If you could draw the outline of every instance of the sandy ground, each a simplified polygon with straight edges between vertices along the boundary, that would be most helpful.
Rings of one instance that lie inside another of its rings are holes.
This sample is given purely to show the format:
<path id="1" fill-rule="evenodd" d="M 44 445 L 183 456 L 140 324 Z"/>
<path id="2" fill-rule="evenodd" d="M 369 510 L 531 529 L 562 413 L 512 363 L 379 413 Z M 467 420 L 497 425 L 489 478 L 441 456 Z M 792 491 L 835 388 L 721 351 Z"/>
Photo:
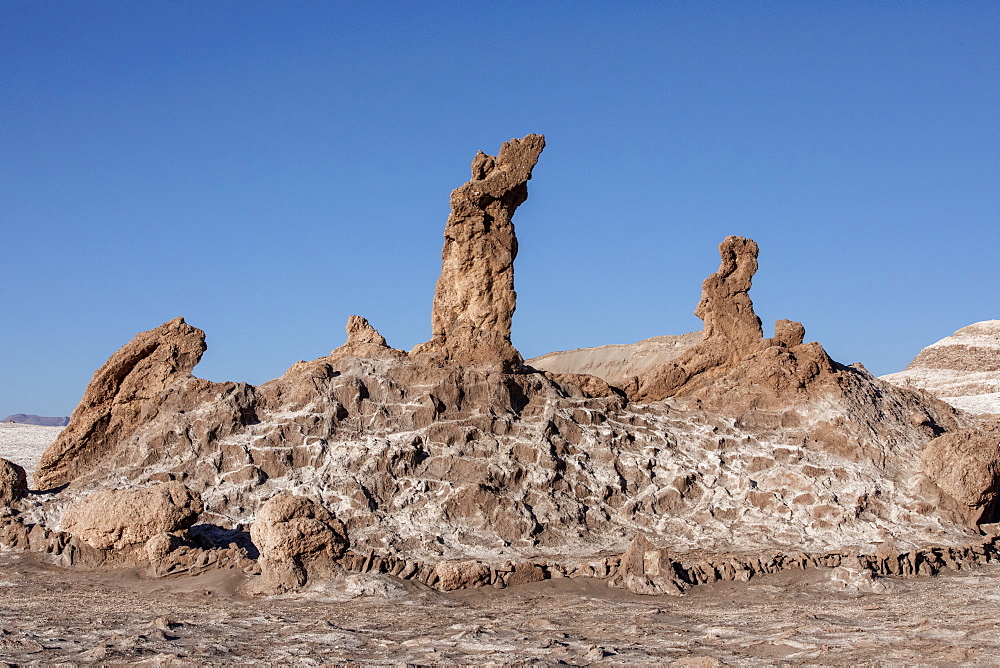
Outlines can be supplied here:
<path id="1" fill-rule="evenodd" d="M 609 589 L 599 580 L 554 580 L 500 590 L 489 588 L 444 594 L 385 576 L 352 576 L 293 597 L 246 599 L 235 593 L 236 577 L 231 570 L 172 580 L 142 580 L 134 572 L 90 573 L 57 569 L 29 553 L 0 553 L 0 660 L 20 665 L 60 663 L 233 664 L 450 664 L 507 665 L 668 664 L 682 659 L 682 665 L 763 665 L 767 664 L 994 663 L 1000 655 L 1000 564 L 937 577 L 883 580 L 889 591 L 863 594 L 836 586 L 826 569 L 788 572 L 751 581 L 698 587 L 685 597 L 641 597 Z"/>
<path id="2" fill-rule="evenodd" d="M 64 427 L 51 427 L 6 423 L 0 423 L 0 457 L 16 463 L 25 468 L 30 480 L 43 452 L 56 438 Z"/>

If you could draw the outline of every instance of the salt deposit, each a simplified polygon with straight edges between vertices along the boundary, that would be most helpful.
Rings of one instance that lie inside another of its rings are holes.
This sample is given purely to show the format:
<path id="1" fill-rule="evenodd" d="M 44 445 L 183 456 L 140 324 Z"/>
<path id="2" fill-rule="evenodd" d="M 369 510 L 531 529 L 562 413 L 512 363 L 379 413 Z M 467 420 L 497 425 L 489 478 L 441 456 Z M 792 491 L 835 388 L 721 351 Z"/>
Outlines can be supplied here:
<path id="1" fill-rule="evenodd" d="M 18 464 L 24 468 L 30 479 L 41 457 L 43 451 L 54 441 L 63 428 L 9 423 L 0 423 L 0 457 Z"/>

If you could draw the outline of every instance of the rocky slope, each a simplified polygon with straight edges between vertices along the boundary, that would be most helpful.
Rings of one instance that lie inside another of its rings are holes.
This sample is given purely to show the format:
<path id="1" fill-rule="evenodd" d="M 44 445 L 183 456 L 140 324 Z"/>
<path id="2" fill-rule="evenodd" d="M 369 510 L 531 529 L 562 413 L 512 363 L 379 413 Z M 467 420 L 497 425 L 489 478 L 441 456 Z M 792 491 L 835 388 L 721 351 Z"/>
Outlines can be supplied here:
<path id="1" fill-rule="evenodd" d="M 349 317 L 346 343 L 324 358 L 293 365 L 283 376 L 261 385 L 208 382 L 191 374 L 206 348 L 204 333 L 178 318 L 136 336 L 99 368 L 67 427 L 43 457 L 33 480 L 42 494 L 15 494 L 15 511 L 0 523 L 0 543 L 47 550 L 69 563 L 150 563 L 154 574 L 189 572 L 216 563 L 234 563 L 256 578 L 246 588 L 251 593 L 283 591 L 342 569 L 387 572 L 448 588 L 530 581 L 558 573 L 607 576 L 644 553 L 664 551 L 650 570 L 620 574 L 619 582 L 637 591 L 667 591 L 679 576 L 688 584 L 795 563 L 797 558 L 838 561 L 883 550 L 914 573 L 932 545 L 971 545 L 982 539 L 976 525 L 994 519 L 1000 478 L 1000 445 L 977 419 L 931 397 L 882 382 L 860 368 L 840 366 L 816 343 L 805 343 L 802 324 L 780 319 L 767 339 L 748 296 L 759 253 L 753 240 L 729 236 L 720 246 L 721 268 L 706 279 L 696 314 L 705 321 L 704 337 L 679 355 L 616 385 L 589 374 L 539 371 L 523 364 L 509 337 L 514 301 L 512 263 L 517 249 L 511 219 L 545 141 L 531 135 L 505 144 L 496 158 L 481 153 L 473 160 L 471 181 L 453 192 L 432 316 L 434 338 L 409 352 L 393 349 L 364 317 Z M 119 546 L 110 550 L 87 540 L 95 493 L 105 506 L 128 507 L 141 498 L 158 499 L 139 529 L 113 522 L 103 529 Z M 945 475 L 941 462 L 975 471 L 968 477 Z M 710 554 L 743 554 L 715 567 Z M 678 571 L 667 552 L 692 565 Z"/>
<path id="2" fill-rule="evenodd" d="M 956 407 L 972 413 L 983 414 L 1000 414 L 1000 320 L 989 320 L 970 325 L 923 349 L 903 371 L 886 375 L 880 378 L 896 385 L 922 389 Z"/>

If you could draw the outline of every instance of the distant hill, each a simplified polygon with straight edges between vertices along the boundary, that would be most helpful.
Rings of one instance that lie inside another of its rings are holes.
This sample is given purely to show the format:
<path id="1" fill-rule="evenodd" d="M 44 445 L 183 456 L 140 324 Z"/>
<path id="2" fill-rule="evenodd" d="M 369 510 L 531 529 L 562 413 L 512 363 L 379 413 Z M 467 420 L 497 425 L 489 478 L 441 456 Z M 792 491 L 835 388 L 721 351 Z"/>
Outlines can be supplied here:
<path id="1" fill-rule="evenodd" d="M 69 417 L 45 417 L 36 415 L 24 414 L 13 414 L 4 418 L 1 422 L 12 422 L 22 424 L 41 426 L 55 426 L 59 427 L 66 426 L 69 421 Z"/>
<path id="2" fill-rule="evenodd" d="M 923 349 L 903 371 L 880 377 L 896 385 L 921 388 L 956 407 L 976 414 L 1000 414 L 1000 320 L 989 320 L 972 324 Z"/>
<path id="3" fill-rule="evenodd" d="M 613 344 L 551 353 L 527 360 L 528 365 L 535 369 L 558 373 L 576 373 L 596 376 L 617 387 L 621 387 L 635 377 L 650 369 L 675 359 L 702 340 L 702 331 L 679 335 L 665 335 L 653 337 L 633 344 Z"/>

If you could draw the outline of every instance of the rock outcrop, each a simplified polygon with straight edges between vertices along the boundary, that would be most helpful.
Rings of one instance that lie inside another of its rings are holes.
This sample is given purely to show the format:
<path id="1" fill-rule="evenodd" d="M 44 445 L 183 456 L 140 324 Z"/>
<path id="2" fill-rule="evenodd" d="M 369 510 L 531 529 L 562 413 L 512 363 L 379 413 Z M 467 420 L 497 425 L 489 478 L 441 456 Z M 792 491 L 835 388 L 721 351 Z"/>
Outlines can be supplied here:
<path id="1" fill-rule="evenodd" d="M 760 375 L 775 392 L 782 392 L 790 387 L 801 388 L 820 374 L 833 372 L 833 363 L 818 344 L 803 347 L 804 327 L 799 323 L 787 320 L 776 321 L 774 338 L 764 339 L 760 320 L 755 313 L 749 294 L 753 276 L 758 268 L 758 246 L 753 240 L 729 236 L 719 246 L 721 261 L 720 269 L 703 282 L 701 299 L 694 313 L 705 323 L 702 340 L 672 361 L 654 368 L 639 376 L 630 390 L 630 397 L 644 401 L 654 401 L 677 395 L 695 394 L 697 390 L 732 372 L 742 363 L 749 361 L 749 372 Z"/>
<path id="2" fill-rule="evenodd" d="M 20 466 L 8 460 L 0 458 L 0 507 L 5 506 L 9 506 L 26 496 L 28 491 L 27 486 L 27 482 L 25 470 Z"/>
<path id="3" fill-rule="evenodd" d="M 81 474 L 95 469 L 106 459 L 114 455 L 117 444 L 126 440 L 143 424 L 153 418 L 166 392 L 179 381 L 186 379 L 205 351 L 204 333 L 186 324 L 182 318 L 176 318 L 152 330 L 141 333 L 118 351 L 96 372 L 79 405 L 74 411 L 69 424 L 44 454 L 36 472 L 35 484 L 40 489 L 52 488 L 69 482 Z"/>
<path id="4" fill-rule="evenodd" d="M 259 562 L 261 575 L 249 588 L 252 593 L 271 594 L 293 590 L 306 584 L 310 576 L 328 576 L 337 571 L 335 561 L 350 547 L 346 532 L 342 523 L 316 500 L 288 493 L 280 493 L 263 504 L 250 530 L 252 540 L 260 552 Z"/>
<path id="5" fill-rule="evenodd" d="M 98 491 L 81 499 L 67 508 L 62 519 L 62 527 L 64 531 L 85 541 L 92 547 L 103 550 L 119 550 L 145 544 L 149 539 L 158 534 L 186 529 L 192 526 L 203 509 L 200 496 L 178 482 L 169 482 L 138 489 Z"/>
<path id="6" fill-rule="evenodd" d="M 346 329 L 348 337 L 346 343 L 330 353 L 329 358 L 332 362 L 345 357 L 373 358 L 396 357 L 405 357 L 405 352 L 389 347 L 384 337 L 363 317 L 351 314 L 348 318 Z"/>
<path id="7" fill-rule="evenodd" d="M 441 360 L 468 367 L 486 365 L 510 372 L 519 369 L 523 360 L 510 341 L 512 317 L 515 309 L 514 272 L 513 263 L 518 251 L 512 218 L 516 208 L 527 199 L 527 182 L 545 144 L 543 135 L 530 135 L 505 142 L 495 158 L 480 151 L 473 160 L 471 180 L 451 194 L 451 213 L 446 225 L 441 274 L 437 283 L 432 310 L 432 340 L 413 349 L 414 354 L 429 354 Z"/>
<path id="8" fill-rule="evenodd" d="M 989 320 L 970 325 L 923 349 L 903 371 L 880 377 L 898 386 L 917 388 L 927 391 L 957 408 L 978 414 L 1000 414 L 1000 320 Z"/>

